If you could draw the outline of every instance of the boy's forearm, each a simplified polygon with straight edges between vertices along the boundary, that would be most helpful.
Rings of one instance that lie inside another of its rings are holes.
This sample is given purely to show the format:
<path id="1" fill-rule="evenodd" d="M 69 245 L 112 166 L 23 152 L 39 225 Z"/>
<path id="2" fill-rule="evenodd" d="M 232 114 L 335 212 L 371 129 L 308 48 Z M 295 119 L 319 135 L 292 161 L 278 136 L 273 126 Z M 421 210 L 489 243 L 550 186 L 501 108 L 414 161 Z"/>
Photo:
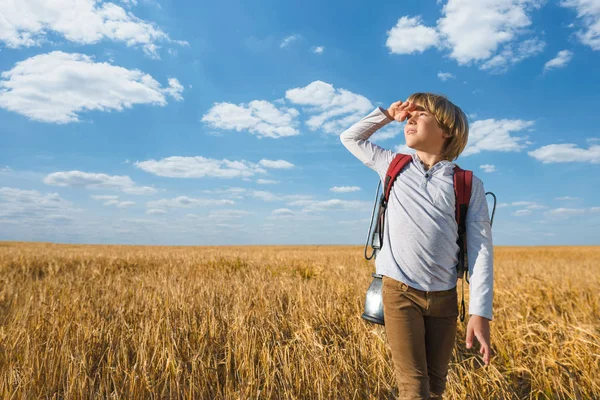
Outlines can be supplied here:
<path id="1" fill-rule="evenodd" d="M 379 107 L 344 131 L 340 136 L 340 140 L 345 147 L 357 158 L 364 163 L 368 162 L 372 159 L 374 151 L 373 145 L 366 140 L 378 130 L 392 121 L 381 107 Z"/>

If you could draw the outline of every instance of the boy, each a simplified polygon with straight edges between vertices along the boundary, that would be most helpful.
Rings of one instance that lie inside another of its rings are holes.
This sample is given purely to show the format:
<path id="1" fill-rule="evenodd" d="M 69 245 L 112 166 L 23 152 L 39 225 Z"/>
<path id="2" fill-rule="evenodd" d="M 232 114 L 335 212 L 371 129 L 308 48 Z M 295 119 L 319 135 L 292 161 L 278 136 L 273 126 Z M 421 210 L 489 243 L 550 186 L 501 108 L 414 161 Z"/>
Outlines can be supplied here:
<path id="1" fill-rule="evenodd" d="M 392 121 L 407 122 L 404 131 L 407 146 L 415 150 L 411 161 L 398 176 L 391 190 L 385 217 L 382 247 L 376 259 L 376 273 L 383 275 L 382 293 L 386 335 L 392 354 L 401 399 L 441 399 L 446 386 L 447 371 L 456 337 L 458 309 L 457 292 L 458 232 L 455 217 L 455 197 L 453 179 L 455 164 L 451 162 L 464 150 L 468 139 L 468 123 L 464 112 L 443 96 L 427 93 L 414 93 L 405 102 L 397 101 L 386 110 L 379 107 L 341 134 L 340 140 L 348 150 L 366 165 L 376 171 L 383 182 L 389 165 L 396 154 L 366 140 L 375 132 Z M 490 338 L 489 323 L 492 319 L 493 277 L 493 248 L 490 222 L 484 188 L 481 180 L 473 175 L 471 197 L 466 218 L 467 250 L 470 284 L 469 319 L 466 338 L 467 348 L 471 348 L 474 336 L 479 341 L 485 365 L 489 364 L 490 352 Z"/>

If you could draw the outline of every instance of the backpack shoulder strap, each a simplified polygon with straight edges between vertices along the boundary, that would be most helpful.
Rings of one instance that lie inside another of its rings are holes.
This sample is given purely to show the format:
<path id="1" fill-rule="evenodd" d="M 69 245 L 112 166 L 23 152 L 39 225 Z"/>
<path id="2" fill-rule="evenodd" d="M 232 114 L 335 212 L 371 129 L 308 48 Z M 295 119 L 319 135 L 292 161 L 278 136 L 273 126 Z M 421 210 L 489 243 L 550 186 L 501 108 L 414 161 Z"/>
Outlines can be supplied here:
<path id="1" fill-rule="evenodd" d="M 384 184 L 383 198 L 385 202 L 385 205 L 387 205 L 392 186 L 395 181 L 397 177 L 406 165 L 409 164 L 412 159 L 412 155 L 398 153 L 394 158 L 390 164 L 386 173 L 386 176 Z"/>
<path id="2" fill-rule="evenodd" d="M 457 223 L 459 227 L 459 235 L 465 231 L 466 216 L 470 200 L 472 187 L 472 179 L 473 175 L 472 171 L 464 170 L 457 166 L 454 169 L 454 188 L 456 199 L 456 206 L 455 215 Z"/>
<path id="3" fill-rule="evenodd" d="M 459 247 L 457 270 L 458 278 L 462 280 L 462 294 L 461 303 L 460 320 L 464 322 L 466 310 L 464 298 L 464 280 L 468 282 L 468 260 L 466 234 L 466 216 L 471 196 L 472 182 L 472 171 L 460 169 L 457 165 L 454 169 L 454 185 L 456 208 L 455 215 L 458 227 L 458 236 L 457 243 Z"/>

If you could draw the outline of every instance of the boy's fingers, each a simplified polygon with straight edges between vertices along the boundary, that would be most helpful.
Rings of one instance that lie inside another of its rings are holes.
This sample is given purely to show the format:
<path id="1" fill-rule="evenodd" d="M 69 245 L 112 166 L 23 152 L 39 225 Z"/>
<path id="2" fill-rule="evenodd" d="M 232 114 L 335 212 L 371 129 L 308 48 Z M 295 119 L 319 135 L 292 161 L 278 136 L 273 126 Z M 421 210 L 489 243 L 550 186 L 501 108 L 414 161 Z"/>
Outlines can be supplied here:
<path id="1" fill-rule="evenodd" d="M 486 366 L 489 362 L 490 354 L 490 347 L 489 342 L 484 336 L 482 332 L 478 332 L 476 335 L 478 342 L 479 340 L 480 346 L 480 353 L 483 354 L 483 359 Z"/>
<path id="2" fill-rule="evenodd" d="M 473 338 L 473 329 L 469 327 L 467 329 L 466 341 L 466 345 L 469 350 L 472 346 Z"/>
<path id="3" fill-rule="evenodd" d="M 490 355 L 490 351 L 489 347 L 486 342 L 486 344 L 482 345 L 482 348 L 480 352 L 483 354 L 483 358 L 485 365 L 488 365 L 489 363 Z"/>

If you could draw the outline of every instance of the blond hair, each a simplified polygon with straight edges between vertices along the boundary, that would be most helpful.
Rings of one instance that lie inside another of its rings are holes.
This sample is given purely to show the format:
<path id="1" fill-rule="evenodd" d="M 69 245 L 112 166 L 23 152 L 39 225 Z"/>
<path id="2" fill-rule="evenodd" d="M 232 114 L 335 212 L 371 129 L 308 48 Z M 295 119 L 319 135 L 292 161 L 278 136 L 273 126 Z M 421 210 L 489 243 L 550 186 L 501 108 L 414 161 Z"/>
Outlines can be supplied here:
<path id="1" fill-rule="evenodd" d="M 466 146 L 468 139 L 468 135 L 469 129 L 467 117 L 463 111 L 449 100 L 446 96 L 432 93 L 414 93 L 409 96 L 408 101 L 424 108 L 434 116 L 438 124 L 443 131 L 452 136 L 446 140 L 442 150 L 442 154 L 443 159 L 450 161 L 456 160 Z"/>

